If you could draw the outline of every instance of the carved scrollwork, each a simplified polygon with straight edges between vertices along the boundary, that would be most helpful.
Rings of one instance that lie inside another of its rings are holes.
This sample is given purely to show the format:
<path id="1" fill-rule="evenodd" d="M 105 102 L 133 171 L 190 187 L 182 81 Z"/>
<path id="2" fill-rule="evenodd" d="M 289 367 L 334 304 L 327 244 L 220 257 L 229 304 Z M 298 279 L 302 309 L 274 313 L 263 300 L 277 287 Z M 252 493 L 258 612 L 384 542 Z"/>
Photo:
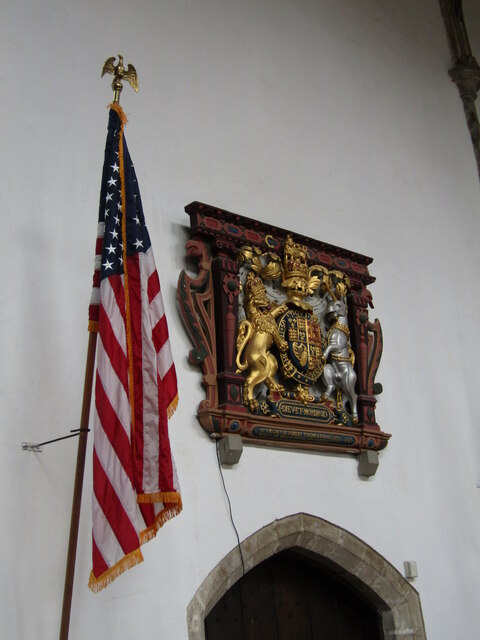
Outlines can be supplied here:
<path id="1" fill-rule="evenodd" d="M 188 257 L 198 262 L 198 273 L 196 277 L 189 276 L 185 270 L 180 273 L 177 290 L 177 299 L 186 330 L 194 346 L 189 353 L 188 359 L 191 364 L 201 364 L 203 369 L 202 383 L 207 388 L 207 397 L 204 402 L 204 406 L 214 406 L 216 399 L 216 386 L 215 329 L 211 264 L 211 255 L 208 245 L 199 240 L 189 240 L 186 246 Z"/>

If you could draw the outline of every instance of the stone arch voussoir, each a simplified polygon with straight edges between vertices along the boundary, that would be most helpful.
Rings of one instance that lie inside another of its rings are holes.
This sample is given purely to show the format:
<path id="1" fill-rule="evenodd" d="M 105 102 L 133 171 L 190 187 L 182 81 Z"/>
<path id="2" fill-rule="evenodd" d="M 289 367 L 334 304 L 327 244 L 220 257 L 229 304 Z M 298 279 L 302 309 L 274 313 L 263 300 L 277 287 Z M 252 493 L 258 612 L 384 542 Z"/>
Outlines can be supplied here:
<path id="1" fill-rule="evenodd" d="M 299 513 L 275 521 L 250 536 L 241 543 L 246 572 L 280 551 L 293 549 L 319 563 L 329 567 L 349 582 L 369 600 L 381 613 L 385 640 L 426 640 L 419 595 L 409 582 L 384 558 L 359 538 L 342 528 L 315 516 Z M 200 586 L 188 607 L 189 640 L 205 640 L 204 619 L 220 599 L 242 576 L 242 565 L 238 548 L 234 548 L 215 567 Z"/>

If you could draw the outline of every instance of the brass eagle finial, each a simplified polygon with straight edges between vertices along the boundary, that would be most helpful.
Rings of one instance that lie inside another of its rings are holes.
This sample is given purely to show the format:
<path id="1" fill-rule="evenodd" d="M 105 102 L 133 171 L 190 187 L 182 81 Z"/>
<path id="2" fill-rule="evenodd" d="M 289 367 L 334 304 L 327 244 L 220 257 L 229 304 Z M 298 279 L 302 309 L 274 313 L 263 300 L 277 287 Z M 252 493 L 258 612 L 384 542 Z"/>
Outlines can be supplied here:
<path id="1" fill-rule="evenodd" d="M 112 83 L 112 88 L 114 93 L 113 103 L 119 103 L 120 95 L 123 88 L 123 80 L 128 81 L 132 88 L 138 93 L 138 78 L 137 73 L 133 65 L 129 64 L 126 70 L 125 68 L 122 55 L 118 54 L 118 64 L 114 66 L 115 56 L 108 58 L 104 63 L 101 76 L 102 77 L 107 73 L 114 75 L 114 79 Z"/>

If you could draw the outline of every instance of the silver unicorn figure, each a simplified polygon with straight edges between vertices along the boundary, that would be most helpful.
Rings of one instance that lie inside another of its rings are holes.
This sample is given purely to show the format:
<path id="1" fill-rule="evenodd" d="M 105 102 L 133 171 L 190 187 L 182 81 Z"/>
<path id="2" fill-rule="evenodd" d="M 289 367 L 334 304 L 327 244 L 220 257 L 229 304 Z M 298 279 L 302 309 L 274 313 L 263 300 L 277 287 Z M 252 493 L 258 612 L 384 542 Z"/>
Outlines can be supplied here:
<path id="1" fill-rule="evenodd" d="M 357 377 L 354 368 L 354 355 L 350 346 L 346 304 L 340 300 L 333 300 L 328 304 L 326 316 L 332 324 L 327 333 L 327 346 L 323 354 L 327 363 L 322 375 L 326 388 L 322 398 L 326 399 L 332 396 L 333 391 L 337 389 L 344 395 L 350 406 L 352 422 L 358 422 L 357 399 L 355 387 Z M 340 397 L 337 394 L 337 408 L 342 409 Z"/>

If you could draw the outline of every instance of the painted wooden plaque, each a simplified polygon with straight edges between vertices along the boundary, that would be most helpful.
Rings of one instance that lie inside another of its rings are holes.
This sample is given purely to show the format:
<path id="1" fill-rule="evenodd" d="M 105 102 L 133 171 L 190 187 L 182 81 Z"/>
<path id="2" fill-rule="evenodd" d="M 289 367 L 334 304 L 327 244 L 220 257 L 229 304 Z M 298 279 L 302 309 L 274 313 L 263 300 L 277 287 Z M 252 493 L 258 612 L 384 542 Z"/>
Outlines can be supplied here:
<path id="1" fill-rule="evenodd" d="M 377 451 L 385 447 L 391 435 L 382 432 L 375 418 L 376 395 L 381 392 L 381 385 L 374 382 L 382 351 L 382 335 L 379 320 L 369 321 L 369 308 L 373 308 L 372 296 L 367 287 L 375 280 L 367 270 L 372 258 L 198 202 L 194 202 L 184 208 L 191 219 L 186 254 L 197 272 L 193 277 L 184 270 L 180 274 L 177 293 L 180 311 L 193 346 L 188 360 L 202 368 L 205 398 L 198 407 L 198 418 L 203 428 L 215 437 L 228 433 L 239 434 L 245 442 L 356 454 L 368 449 Z"/>

